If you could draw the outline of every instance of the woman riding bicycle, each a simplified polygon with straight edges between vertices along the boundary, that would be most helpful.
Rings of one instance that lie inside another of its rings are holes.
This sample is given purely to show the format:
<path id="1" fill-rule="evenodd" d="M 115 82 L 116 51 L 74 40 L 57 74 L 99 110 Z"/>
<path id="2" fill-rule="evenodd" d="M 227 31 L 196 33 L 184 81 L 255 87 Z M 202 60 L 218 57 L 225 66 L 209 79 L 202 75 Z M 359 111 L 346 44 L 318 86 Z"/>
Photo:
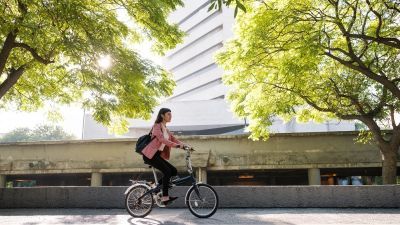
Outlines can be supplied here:
<path id="1" fill-rule="evenodd" d="M 163 186 L 162 195 L 161 201 L 165 204 L 169 203 L 178 198 L 174 197 L 168 195 L 168 190 L 169 186 L 170 178 L 177 175 L 177 169 L 167 161 L 170 157 L 170 152 L 172 147 L 184 149 L 186 145 L 174 137 L 172 133 L 167 129 L 166 124 L 171 121 L 172 117 L 171 110 L 167 108 L 161 108 L 158 113 L 157 118 L 152 128 L 152 141 L 144 148 L 142 152 L 143 156 L 143 160 L 148 164 L 161 171 L 163 175 L 161 182 Z"/>

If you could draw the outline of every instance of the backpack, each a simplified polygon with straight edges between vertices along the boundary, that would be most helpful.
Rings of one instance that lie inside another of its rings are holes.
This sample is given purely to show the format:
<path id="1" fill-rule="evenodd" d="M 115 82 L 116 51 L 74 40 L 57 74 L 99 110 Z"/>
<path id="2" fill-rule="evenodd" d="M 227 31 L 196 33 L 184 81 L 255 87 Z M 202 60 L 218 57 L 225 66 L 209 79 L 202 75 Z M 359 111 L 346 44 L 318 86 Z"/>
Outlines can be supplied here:
<path id="1" fill-rule="evenodd" d="M 156 137 L 151 138 L 152 131 L 152 129 L 149 133 L 138 138 L 136 145 L 135 151 L 137 152 L 135 153 L 142 154 L 143 149 Z"/>

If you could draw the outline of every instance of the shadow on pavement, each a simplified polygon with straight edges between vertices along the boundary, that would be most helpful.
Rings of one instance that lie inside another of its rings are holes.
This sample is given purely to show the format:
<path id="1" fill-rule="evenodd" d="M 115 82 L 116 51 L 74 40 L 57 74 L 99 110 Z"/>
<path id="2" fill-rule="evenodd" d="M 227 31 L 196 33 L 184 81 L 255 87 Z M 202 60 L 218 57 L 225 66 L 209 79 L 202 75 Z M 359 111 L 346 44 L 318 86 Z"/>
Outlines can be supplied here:
<path id="1" fill-rule="evenodd" d="M 188 221 L 191 224 L 207 224 L 205 225 L 214 224 L 252 224 L 275 225 L 293 225 L 295 224 L 282 221 L 277 219 L 273 219 L 273 221 L 264 221 L 266 220 L 261 221 L 256 219 L 243 218 L 238 214 L 229 215 L 229 220 L 222 219 L 225 217 L 218 216 L 218 211 L 213 217 L 209 218 L 199 218 L 195 217 L 189 213 L 182 213 L 176 216 L 182 220 L 186 222 L 186 223 L 179 222 L 173 221 L 168 220 L 162 221 L 147 217 L 145 218 L 130 218 L 126 221 L 130 224 L 135 225 L 186 225 Z"/>

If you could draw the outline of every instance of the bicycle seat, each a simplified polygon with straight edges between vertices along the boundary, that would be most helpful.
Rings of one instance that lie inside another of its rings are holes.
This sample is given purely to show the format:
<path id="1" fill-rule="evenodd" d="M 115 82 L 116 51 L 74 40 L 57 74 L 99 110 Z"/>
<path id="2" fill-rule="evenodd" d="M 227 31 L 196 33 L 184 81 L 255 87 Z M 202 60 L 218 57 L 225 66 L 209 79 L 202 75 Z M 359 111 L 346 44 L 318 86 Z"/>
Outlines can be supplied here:
<path id="1" fill-rule="evenodd" d="M 145 162 L 143 162 L 147 165 L 148 165 L 149 168 L 153 168 L 152 167 L 149 163 Z"/>

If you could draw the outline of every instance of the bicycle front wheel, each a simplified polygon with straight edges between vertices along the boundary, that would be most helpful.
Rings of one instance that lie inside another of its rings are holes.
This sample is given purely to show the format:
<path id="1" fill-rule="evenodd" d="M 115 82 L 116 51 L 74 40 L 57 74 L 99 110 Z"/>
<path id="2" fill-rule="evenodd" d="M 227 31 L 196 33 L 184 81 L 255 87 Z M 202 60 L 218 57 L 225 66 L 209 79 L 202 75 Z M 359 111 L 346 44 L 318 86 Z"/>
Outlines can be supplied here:
<path id="1" fill-rule="evenodd" d="M 131 189 L 127 194 L 125 198 L 125 206 L 129 214 L 134 217 L 144 217 L 148 215 L 152 210 L 152 209 L 154 202 L 153 198 L 151 193 L 148 193 L 144 196 L 143 195 L 149 190 L 146 186 L 142 186 L 140 185 Z M 143 196 L 140 200 L 137 199 L 142 196 Z"/>
<path id="2" fill-rule="evenodd" d="M 215 190 L 210 185 L 204 184 L 198 184 L 194 185 L 190 188 L 186 197 L 186 203 L 191 213 L 197 217 L 202 218 L 207 218 L 213 215 L 217 210 L 219 202 L 218 196 Z"/>

